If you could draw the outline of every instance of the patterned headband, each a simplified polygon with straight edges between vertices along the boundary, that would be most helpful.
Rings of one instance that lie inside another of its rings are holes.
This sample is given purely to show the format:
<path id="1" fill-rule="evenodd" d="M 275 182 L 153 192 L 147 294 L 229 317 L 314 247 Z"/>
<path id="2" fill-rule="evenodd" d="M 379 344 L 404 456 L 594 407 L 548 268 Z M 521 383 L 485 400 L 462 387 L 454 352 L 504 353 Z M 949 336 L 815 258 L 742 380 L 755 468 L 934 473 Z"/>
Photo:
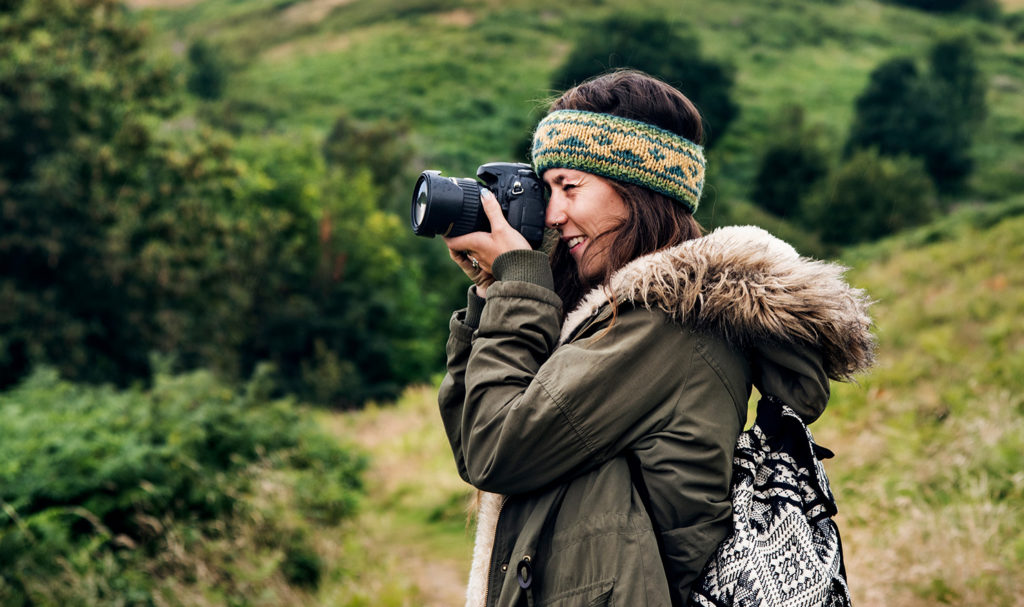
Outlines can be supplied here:
<path id="1" fill-rule="evenodd" d="M 573 110 L 558 110 L 547 115 L 538 125 L 534 135 L 532 154 L 534 169 L 538 175 L 551 168 L 570 168 L 641 186 L 666 195 L 684 204 L 693 212 L 697 209 L 704 181 L 705 160 L 702 147 L 678 135 L 650 124 L 607 114 Z"/>

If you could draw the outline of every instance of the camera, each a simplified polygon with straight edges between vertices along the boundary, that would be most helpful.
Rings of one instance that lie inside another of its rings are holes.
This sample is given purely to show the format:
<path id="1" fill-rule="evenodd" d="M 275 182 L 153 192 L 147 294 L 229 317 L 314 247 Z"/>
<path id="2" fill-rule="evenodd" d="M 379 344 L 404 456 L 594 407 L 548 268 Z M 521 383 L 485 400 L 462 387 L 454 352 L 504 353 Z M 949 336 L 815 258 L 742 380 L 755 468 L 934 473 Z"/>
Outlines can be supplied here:
<path id="1" fill-rule="evenodd" d="M 411 207 L 411 226 L 416 235 L 430 237 L 440 234 L 446 238 L 478 231 L 490 231 L 490 224 L 480 200 L 481 183 L 471 178 L 443 177 L 439 171 L 428 170 L 421 173 L 415 185 Z M 543 239 L 546 202 L 543 183 L 528 164 L 495 162 L 482 165 L 477 169 L 477 176 L 494 195 L 511 226 L 518 231 L 536 248 Z"/>

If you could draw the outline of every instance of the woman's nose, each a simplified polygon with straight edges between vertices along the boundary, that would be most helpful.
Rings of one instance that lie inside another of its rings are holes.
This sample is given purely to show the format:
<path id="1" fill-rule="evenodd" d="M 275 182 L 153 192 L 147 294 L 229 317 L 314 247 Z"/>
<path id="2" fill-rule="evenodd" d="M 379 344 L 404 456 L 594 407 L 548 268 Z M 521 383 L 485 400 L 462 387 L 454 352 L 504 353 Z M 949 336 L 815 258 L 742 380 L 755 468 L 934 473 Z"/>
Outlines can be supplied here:
<path id="1" fill-rule="evenodd" d="M 566 222 L 567 218 L 565 211 L 565 206 L 554 193 L 549 199 L 545 215 L 545 223 L 548 228 L 556 228 L 562 225 Z"/>

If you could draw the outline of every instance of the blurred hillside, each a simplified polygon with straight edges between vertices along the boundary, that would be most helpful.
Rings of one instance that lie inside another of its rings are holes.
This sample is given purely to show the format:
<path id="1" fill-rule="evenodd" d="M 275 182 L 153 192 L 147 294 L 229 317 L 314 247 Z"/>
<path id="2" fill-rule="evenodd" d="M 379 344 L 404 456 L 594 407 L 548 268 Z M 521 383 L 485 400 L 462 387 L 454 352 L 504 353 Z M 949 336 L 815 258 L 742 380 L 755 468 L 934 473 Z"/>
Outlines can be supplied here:
<path id="1" fill-rule="evenodd" d="M 171 371 L 211 368 L 229 382 L 245 381 L 261 361 L 274 364 L 278 392 L 341 408 L 394 399 L 406 385 L 426 380 L 440 365 L 446 316 L 463 300 L 464 281 L 439 242 L 413 237 L 406 226 L 410 186 L 424 167 L 470 176 L 482 162 L 523 158 L 531 129 L 556 89 L 607 67 L 635 66 L 666 78 L 694 96 L 706 118 L 709 175 L 698 217 L 707 227 L 733 223 L 759 223 L 811 256 L 837 256 L 846 245 L 872 240 L 942 217 L 957 207 L 990 205 L 1022 191 L 1024 173 L 1024 14 L 990 0 L 943 0 L 937 13 L 912 8 L 917 0 L 863 0 L 702 3 L 649 0 L 624 6 L 599 1 L 552 7 L 533 0 L 493 3 L 458 0 L 279 0 L 141 1 L 126 12 L 116 0 L 23 0 L 5 5 L 0 79 L 2 131 L 0 247 L 10 262 L 0 265 L 0 288 L 12 305 L 0 318 L 0 387 L 11 386 L 41 363 L 76 381 L 130 383 L 152 379 L 157 359 L 169 361 Z"/>
<path id="2" fill-rule="evenodd" d="M 704 55 L 736 69 L 733 96 L 740 112 L 712 153 L 705 222 L 724 214 L 730 219 L 762 217 L 747 208 L 760 154 L 783 133 L 785 110 L 794 104 L 803 108 L 807 124 L 820 129 L 827 154 L 836 154 L 849 133 L 856 100 L 874 67 L 894 57 L 924 57 L 934 41 L 961 35 L 975 45 L 990 111 L 970 144 L 976 167 L 963 197 L 966 202 L 1000 199 L 1024 186 L 1024 60 L 1021 19 L 1011 1 L 1001 15 L 978 16 L 968 13 L 931 13 L 871 0 L 799 1 L 705 3 L 693 1 L 575 2 L 561 5 L 528 0 L 495 3 L 458 0 L 304 1 L 255 0 L 243 3 L 213 0 L 193 3 L 169 2 L 160 9 L 147 9 L 164 47 L 180 52 L 198 39 L 214 47 L 228 69 L 223 95 L 214 113 L 243 132 L 311 130 L 324 134 L 342 112 L 359 120 L 400 122 L 412 133 L 422 164 L 469 176 L 481 162 L 509 158 L 532 127 L 545 100 L 555 92 L 551 79 L 582 36 L 611 16 L 648 15 L 695 36 Z M 605 65 L 629 63 L 629 57 L 606 56 Z M 712 134 L 725 125 L 708 124 Z"/>

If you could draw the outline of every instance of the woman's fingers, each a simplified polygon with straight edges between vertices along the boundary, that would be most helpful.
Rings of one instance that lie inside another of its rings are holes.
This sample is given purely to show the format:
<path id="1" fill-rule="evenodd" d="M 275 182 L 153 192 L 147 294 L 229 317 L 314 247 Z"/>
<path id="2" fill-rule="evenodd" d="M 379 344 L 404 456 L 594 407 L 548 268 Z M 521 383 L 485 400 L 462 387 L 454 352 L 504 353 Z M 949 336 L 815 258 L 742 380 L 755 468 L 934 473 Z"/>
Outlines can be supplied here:
<path id="1" fill-rule="evenodd" d="M 495 259 L 507 251 L 532 248 L 524 236 L 511 226 L 503 215 L 500 205 L 494 195 L 489 190 L 481 190 L 481 203 L 491 225 L 491 232 L 475 232 L 455 237 L 444 238 L 452 257 L 461 266 L 468 261 L 471 267 L 490 273 Z M 474 266 L 472 259 L 477 260 Z"/>
<path id="2" fill-rule="evenodd" d="M 491 237 L 490 233 L 484 232 L 474 232 L 460 236 L 445 238 L 446 244 L 450 250 L 461 252 L 473 251 L 482 253 L 491 248 Z"/>
<path id="3" fill-rule="evenodd" d="M 501 207 L 494 194 L 489 190 L 485 189 L 481 189 L 481 203 L 492 228 L 492 232 L 499 228 L 512 228 L 503 214 Z"/>

